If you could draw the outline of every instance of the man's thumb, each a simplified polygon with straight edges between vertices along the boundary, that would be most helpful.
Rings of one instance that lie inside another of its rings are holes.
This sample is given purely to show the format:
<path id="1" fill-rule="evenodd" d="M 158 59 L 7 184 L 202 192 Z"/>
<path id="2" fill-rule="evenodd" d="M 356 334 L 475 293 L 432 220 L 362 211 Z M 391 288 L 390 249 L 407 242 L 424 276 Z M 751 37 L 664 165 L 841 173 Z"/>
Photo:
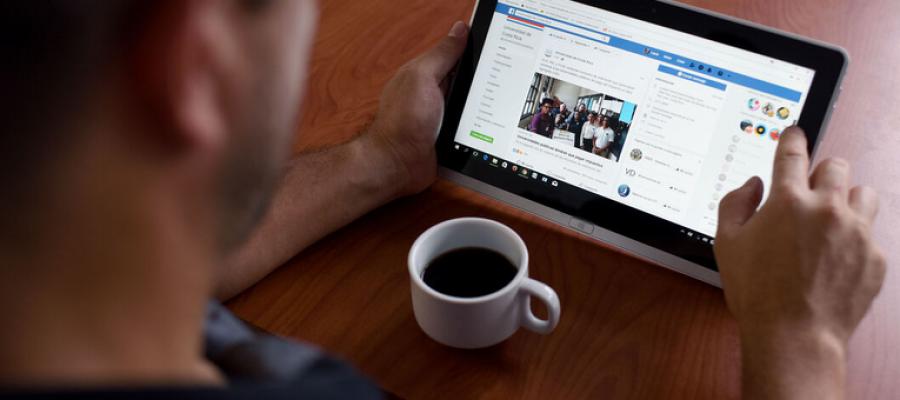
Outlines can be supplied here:
<path id="1" fill-rule="evenodd" d="M 442 39 L 437 45 L 424 54 L 417 60 L 418 66 L 424 73 L 434 77 L 436 81 L 440 82 L 444 79 L 457 63 L 464 51 L 466 46 L 468 33 L 468 27 L 464 22 L 458 21 L 453 26 L 447 36 Z"/>
<path id="2" fill-rule="evenodd" d="M 749 180 L 741 187 L 733 191 L 724 197 L 720 204 L 719 208 L 718 235 L 730 233 L 743 226 L 755 213 L 762 199 L 763 193 L 763 184 L 760 178 L 754 177 Z"/>

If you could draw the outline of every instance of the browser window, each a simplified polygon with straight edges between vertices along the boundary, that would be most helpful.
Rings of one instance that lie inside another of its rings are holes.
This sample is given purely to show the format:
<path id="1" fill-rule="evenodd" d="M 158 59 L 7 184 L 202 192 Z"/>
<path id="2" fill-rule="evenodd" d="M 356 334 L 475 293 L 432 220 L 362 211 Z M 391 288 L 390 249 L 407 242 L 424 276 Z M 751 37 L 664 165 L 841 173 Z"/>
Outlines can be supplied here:
<path id="1" fill-rule="evenodd" d="M 602 197 L 608 198 L 712 237 L 716 229 L 719 202 L 724 195 L 755 175 L 769 182 L 775 150 L 782 131 L 798 121 L 815 74 L 813 70 L 567 0 L 545 0 L 510 3 L 498 2 L 456 136 L 456 144 L 479 152 L 499 168 L 517 168 L 512 172 L 543 179 L 552 190 L 552 182 L 563 182 Z"/>

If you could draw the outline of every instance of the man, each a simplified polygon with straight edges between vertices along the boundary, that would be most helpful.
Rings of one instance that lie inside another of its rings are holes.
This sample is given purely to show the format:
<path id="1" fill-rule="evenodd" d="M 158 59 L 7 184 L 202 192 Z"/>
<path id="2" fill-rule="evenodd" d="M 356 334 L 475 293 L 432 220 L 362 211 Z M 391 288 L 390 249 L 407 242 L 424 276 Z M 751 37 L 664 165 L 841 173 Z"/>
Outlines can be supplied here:
<path id="1" fill-rule="evenodd" d="M 567 129 L 566 121 L 562 114 L 557 114 L 555 118 L 554 119 L 554 128 L 557 129 L 563 130 Z"/>
<path id="2" fill-rule="evenodd" d="M 575 134 L 574 143 L 577 145 L 581 140 L 581 133 L 584 125 L 587 120 L 587 107 L 583 104 L 579 104 L 576 108 L 576 110 L 569 118 L 566 123 L 569 131 Z"/>
<path id="3" fill-rule="evenodd" d="M 568 126 L 566 121 L 571 113 L 564 102 L 559 102 L 559 106 L 551 109 L 550 113 L 553 120 L 555 129 L 567 130 Z M 554 97 L 554 101 L 556 101 L 556 97 Z"/>
<path id="4" fill-rule="evenodd" d="M 612 128 L 609 127 L 609 118 L 605 116 L 600 118 L 600 124 L 594 137 L 593 153 L 605 158 L 610 159 L 611 151 L 613 145 L 615 141 L 615 133 Z"/>
<path id="5" fill-rule="evenodd" d="M 316 2 L 309 0 L 127 0 L 92 2 L 71 0 L 11 0 L 0 4 L 3 61 L 0 71 L 4 83 L 2 167 L 5 189 L 0 199 L 0 309 L 9 324 L 0 331 L 0 388 L 22 390 L 133 390 L 149 396 L 161 391 L 179 398 L 229 395 L 333 397 L 368 398 L 378 393 L 350 369 L 316 351 L 254 334 L 216 305 L 207 305 L 213 295 L 225 298 L 243 290 L 303 248 L 368 211 L 398 197 L 420 192 L 434 181 L 437 170 L 433 145 L 443 108 L 441 84 L 466 46 L 466 25 L 458 24 L 434 49 L 404 67 L 385 89 L 381 110 L 369 128 L 349 143 L 300 155 L 287 164 L 317 16 Z M 415 98 L 415 113 L 401 105 Z"/>
<path id="6" fill-rule="evenodd" d="M 403 67 L 385 89 L 380 110 L 372 126 L 349 143 L 287 159 L 315 21 L 315 3 L 308 0 L 125 0 L 89 3 L 73 0 L 11 0 L 1 3 L 5 93 L 2 168 L 6 190 L 0 198 L 0 266 L 0 311 L 9 323 L 0 333 L 0 386 L 8 391 L 49 390 L 54 397 L 115 398 L 370 398 L 379 394 L 353 371 L 314 350 L 252 332 L 219 306 L 206 303 L 211 296 L 227 297 L 240 292 L 314 241 L 383 203 L 426 189 L 436 177 L 434 142 L 443 106 L 441 84 L 466 46 L 466 27 L 459 22 L 435 48 Z M 869 237 L 878 202 L 870 188 L 849 188 L 846 162 L 825 160 L 809 178 L 804 134 L 797 129 L 786 132 L 777 152 L 773 190 L 761 210 L 762 182 L 755 178 L 723 200 L 716 249 L 728 303 L 740 323 L 744 356 L 744 390 L 748 398 L 834 398 L 843 395 L 847 341 L 878 291 L 885 272 L 884 259 Z M 412 112 L 401 105 L 411 98 L 417 106 Z"/>
<path id="7" fill-rule="evenodd" d="M 552 139 L 554 131 L 554 120 L 550 115 L 550 111 L 553 104 L 553 100 L 548 98 L 542 99 L 540 112 L 534 115 L 530 124 L 529 125 L 529 131 L 548 138 Z"/>
<path id="8" fill-rule="evenodd" d="M 559 106 L 551 110 L 551 115 L 555 120 L 558 116 L 562 116 L 562 119 L 565 120 L 570 116 L 571 112 L 567 108 L 566 103 L 560 102 Z"/>
<path id="9" fill-rule="evenodd" d="M 588 116 L 588 120 L 584 125 L 581 136 L 582 143 L 576 142 L 576 147 L 578 147 L 585 151 L 592 152 L 593 150 L 594 139 L 599 129 L 599 115 L 595 112 L 591 112 Z"/>

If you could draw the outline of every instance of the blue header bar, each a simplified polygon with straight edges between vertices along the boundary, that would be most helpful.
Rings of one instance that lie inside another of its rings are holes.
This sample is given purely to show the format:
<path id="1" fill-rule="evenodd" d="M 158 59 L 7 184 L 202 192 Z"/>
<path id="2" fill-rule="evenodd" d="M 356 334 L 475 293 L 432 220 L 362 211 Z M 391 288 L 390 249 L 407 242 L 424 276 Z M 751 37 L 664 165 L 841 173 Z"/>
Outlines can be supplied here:
<path id="1" fill-rule="evenodd" d="M 675 76 L 687 80 L 707 86 L 723 91 L 725 91 L 727 87 L 726 85 L 720 82 L 711 80 L 673 68 L 661 64 L 658 70 L 663 73 Z"/>
<path id="2" fill-rule="evenodd" d="M 498 2 L 496 12 L 508 16 L 521 25 L 539 29 L 548 28 L 645 57 L 667 64 L 691 70 L 700 75 L 686 74 L 699 78 L 703 75 L 743 86 L 798 103 L 802 97 L 802 93 L 785 87 L 715 66 L 708 63 L 688 58 L 635 42 L 564 21 L 544 15 L 539 15 L 543 19 L 554 22 L 554 25 L 549 25 L 523 17 L 520 13 L 531 14 L 532 12 Z M 602 40 L 583 34 L 574 32 L 565 26 L 609 38 L 609 40 Z M 660 68 L 660 72 L 669 73 Z"/>

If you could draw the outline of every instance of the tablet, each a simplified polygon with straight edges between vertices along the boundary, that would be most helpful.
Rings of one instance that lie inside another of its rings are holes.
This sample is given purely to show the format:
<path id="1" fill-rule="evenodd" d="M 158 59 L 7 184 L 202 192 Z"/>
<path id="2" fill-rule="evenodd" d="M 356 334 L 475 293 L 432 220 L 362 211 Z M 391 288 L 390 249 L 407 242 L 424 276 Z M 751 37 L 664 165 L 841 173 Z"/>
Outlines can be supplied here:
<path id="1" fill-rule="evenodd" d="M 448 96 L 448 104 L 436 149 L 444 177 L 642 258 L 717 286 L 720 282 L 713 254 L 719 202 L 725 194 L 757 175 L 770 185 L 775 150 L 783 129 L 795 124 L 804 128 L 808 136 L 812 154 L 839 94 L 840 82 L 847 64 L 847 54 L 840 48 L 680 4 L 659 1 L 481 0 L 474 11 L 470 42 Z"/>

